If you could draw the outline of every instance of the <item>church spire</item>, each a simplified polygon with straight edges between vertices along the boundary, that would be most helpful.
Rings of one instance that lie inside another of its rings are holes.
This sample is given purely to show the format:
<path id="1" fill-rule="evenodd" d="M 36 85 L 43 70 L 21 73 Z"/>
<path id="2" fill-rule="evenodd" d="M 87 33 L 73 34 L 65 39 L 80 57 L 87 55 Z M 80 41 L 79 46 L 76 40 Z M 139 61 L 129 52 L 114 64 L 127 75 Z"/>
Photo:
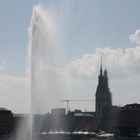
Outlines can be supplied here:
<path id="1" fill-rule="evenodd" d="M 107 77 L 109 77 L 107 75 L 108 73 L 106 67 L 104 71 L 104 76 Z"/>
<path id="2" fill-rule="evenodd" d="M 102 68 L 102 55 L 101 58 L 101 64 L 100 71 L 100 75 L 102 75 L 102 71 L 103 73 Z"/>
<path id="3" fill-rule="evenodd" d="M 108 83 L 108 73 L 106 68 L 105 67 L 104 74 L 104 79 L 106 88 L 108 88 L 109 90 Z"/>

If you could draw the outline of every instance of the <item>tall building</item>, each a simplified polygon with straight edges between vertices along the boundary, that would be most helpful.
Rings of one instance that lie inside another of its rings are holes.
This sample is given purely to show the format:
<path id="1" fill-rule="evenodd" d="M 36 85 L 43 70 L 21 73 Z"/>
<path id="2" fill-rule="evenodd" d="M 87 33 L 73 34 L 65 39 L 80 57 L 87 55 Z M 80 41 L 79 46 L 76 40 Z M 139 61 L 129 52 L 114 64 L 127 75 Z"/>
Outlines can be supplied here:
<path id="1" fill-rule="evenodd" d="M 108 73 L 106 68 L 103 72 L 102 67 L 102 61 L 101 63 L 100 73 L 98 79 L 98 83 L 96 92 L 95 97 L 96 95 L 96 104 L 95 102 L 96 110 L 96 115 L 97 125 L 99 130 L 104 130 L 106 126 L 107 120 L 109 120 L 111 116 L 112 106 L 112 98 L 111 93 L 109 88 L 108 79 Z"/>

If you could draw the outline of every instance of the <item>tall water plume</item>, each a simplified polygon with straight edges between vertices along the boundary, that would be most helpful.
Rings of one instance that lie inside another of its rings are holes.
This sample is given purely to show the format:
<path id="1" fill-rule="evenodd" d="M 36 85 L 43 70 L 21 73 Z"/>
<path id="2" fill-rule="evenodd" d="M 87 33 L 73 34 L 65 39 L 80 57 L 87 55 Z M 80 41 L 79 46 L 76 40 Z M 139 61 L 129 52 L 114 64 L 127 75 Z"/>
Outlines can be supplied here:
<path id="1" fill-rule="evenodd" d="M 60 102 L 59 98 L 58 100 L 60 94 L 59 93 L 60 91 L 58 85 L 58 76 L 55 61 L 57 59 L 54 54 L 55 54 L 54 47 L 55 49 L 55 45 L 54 35 L 53 26 L 50 18 L 46 11 L 40 6 L 35 6 L 33 9 L 33 13 L 29 30 L 30 38 L 31 59 L 31 112 L 33 120 L 32 121 L 32 140 L 38 140 L 40 139 L 36 136 L 41 132 L 42 120 L 41 114 L 46 113 L 52 108 L 57 107 Z"/>

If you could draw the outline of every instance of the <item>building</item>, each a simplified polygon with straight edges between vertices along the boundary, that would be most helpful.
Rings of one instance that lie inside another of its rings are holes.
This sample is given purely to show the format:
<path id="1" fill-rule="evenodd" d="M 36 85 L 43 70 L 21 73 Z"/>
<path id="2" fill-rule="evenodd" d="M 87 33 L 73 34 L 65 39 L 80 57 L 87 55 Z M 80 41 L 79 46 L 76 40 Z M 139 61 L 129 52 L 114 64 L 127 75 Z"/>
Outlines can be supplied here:
<path id="1" fill-rule="evenodd" d="M 95 105 L 96 109 L 96 115 L 97 125 L 99 130 L 105 130 L 108 122 L 111 118 L 112 104 L 112 96 L 109 88 L 108 81 L 108 73 L 106 69 L 105 68 L 104 73 L 102 69 L 102 65 L 101 63 L 100 73 L 98 79 L 98 84 L 95 96 L 96 96 L 96 101 Z"/>
<path id="2" fill-rule="evenodd" d="M 117 135 L 118 133 L 119 137 L 139 137 L 140 140 L 140 136 L 137 135 L 140 134 L 140 104 L 136 104 L 136 103 L 134 104 L 128 104 L 123 107 L 122 106 L 119 112 L 118 123 L 117 131 L 118 129 Z"/>
<path id="3" fill-rule="evenodd" d="M 118 114 L 120 107 L 112 105 L 112 94 L 109 87 L 108 74 L 106 67 L 104 71 L 102 69 L 102 61 L 101 63 L 100 72 L 98 78 L 98 83 L 95 95 L 95 108 L 97 131 L 104 130 L 107 132 L 113 132 L 116 127 L 117 127 L 118 121 Z"/>
<path id="4" fill-rule="evenodd" d="M 90 131 L 88 132 L 95 130 L 94 128 L 95 126 L 95 113 L 93 112 L 82 112 L 81 110 L 69 111 L 67 115 L 65 112 L 65 109 L 63 108 L 56 108 L 58 109 L 53 109 L 52 108 L 51 113 L 48 113 L 43 116 L 44 120 L 42 128 L 43 128 L 42 131 L 44 132 L 48 131 L 47 132 L 53 131 L 54 132 L 63 132 L 61 131 L 69 132 L 73 132 L 78 131 L 76 132 L 83 131 Z"/>
<path id="5" fill-rule="evenodd" d="M 13 113 L 9 110 L 5 108 L 0 108 L 0 137 L 5 136 L 6 136 L 10 135 L 12 130 L 13 130 Z"/>

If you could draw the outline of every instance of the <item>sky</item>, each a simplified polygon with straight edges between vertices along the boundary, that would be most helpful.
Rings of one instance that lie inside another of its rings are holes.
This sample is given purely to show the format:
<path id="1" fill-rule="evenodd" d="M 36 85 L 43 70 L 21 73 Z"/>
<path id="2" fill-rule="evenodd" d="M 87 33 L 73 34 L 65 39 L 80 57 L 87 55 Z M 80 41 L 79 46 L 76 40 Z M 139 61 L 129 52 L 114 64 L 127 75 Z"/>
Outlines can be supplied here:
<path id="1" fill-rule="evenodd" d="M 29 85 L 28 78 L 28 66 L 29 60 L 28 56 L 29 34 L 28 30 L 31 25 L 32 10 L 35 5 L 41 5 L 41 9 L 47 12 L 51 20 L 54 34 L 55 50 L 55 54 L 60 59 L 57 63 L 58 77 L 63 84 L 60 86 L 64 87 L 63 91 L 66 91 L 64 98 L 79 99 L 94 98 L 97 84 L 100 65 L 100 57 L 103 56 L 103 68 L 107 67 L 109 78 L 110 89 L 113 95 L 113 103 L 117 105 L 124 105 L 128 103 L 140 102 L 140 98 L 139 94 L 140 88 L 139 86 L 140 76 L 140 11 L 139 7 L 140 1 L 138 0 L 123 0 L 125 1 L 117 0 L 116 1 L 108 0 L 104 1 L 100 0 L 70 0 L 66 1 L 62 0 L 29 0 L 20 1 L 16 0 L 12 1 L 4 0 L 6 1 L 1 1 L 0 8 L 0 70 L 0 107 L 5 107 L 16 113 L 29 112 L 30 100 L 29 96 L 30 96 L 28 85 Z M 91 110 L 91 104 L 85 106 L 74 103 L 71 106 L 72 109 L 79 108 Z M 63 82 L 61 78 L 63 75 Z M 51 92 L 57 92 L 52 90 L 51 90 Z"/>

